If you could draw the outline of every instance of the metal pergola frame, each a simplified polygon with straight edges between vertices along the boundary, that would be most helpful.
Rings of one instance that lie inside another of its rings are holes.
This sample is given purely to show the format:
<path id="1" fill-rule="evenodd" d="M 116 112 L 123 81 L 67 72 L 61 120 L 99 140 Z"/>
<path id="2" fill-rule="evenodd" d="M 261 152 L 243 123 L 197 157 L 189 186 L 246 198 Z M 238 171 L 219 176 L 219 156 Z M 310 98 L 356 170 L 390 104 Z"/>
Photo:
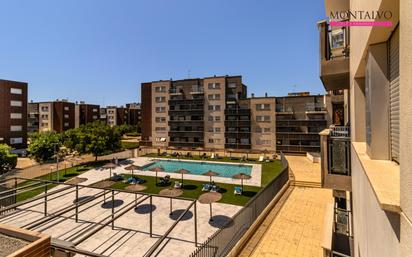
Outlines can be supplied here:
<path id="1" fill-rule="evenodd" d="M 15 197 L 19 194 L 44 187 L 44 193 L 26 200 L 21 201 L 0 209 L 0 217 L 12 216 L 17 207 L 31 203 L 42 199 L 44 203 L 44 217 L 30 222 L 20 227 L 27 229 L 32 229 L 58 218 L 74 209 L 75 213 L 65 218 L 70 218 L 74 216 L 77 224 L 80 211 L 79 207 L 85 204 L 96 200 L 103 196 L 105 198 L 99 202 L 106 201 L 106 194 L 111 193 L 112 209 L 111 214 L 98 221 L 92 226 L 82 230 L 80 234 L 75 237 L 73 242 L 73 247 L 67 246 L 52 242 L 52 248 L 78 253 L 89 256 L 101 257 L 105 257 L 105 255 L 100 254 L 76 248 L 76 246 L 90 238 L 105 227 L 110 226 L 114 230 L 114 222 L 128 212 L 148 199 L 150 203 L 150 208 L 152 208 L 152 199 L 154 197 L 188 201 L 190 202 L 188 206 L 179 216 L 164 234 L 156 241 L 144 255 L 146 257 L 153 256 L 156 251 L 162 243 L 178 224 L 193 206 L 194 210 L 194 241 L 196 248 L 198 244 L 197 239 L 197 200 L 181 197 L 172 197 L 140 192 L 131 192 L 126 190 L 116 189 L 108 189 L 87 185 L 78 185 L 61 182 L 52 181 L 37 179 L 31 179 L 19 177 L 5 179 L 0 181 L 0 184 L 6 184 L 12 181 L 12 188 L 0 192 L 1 193 L 11 193 L 6 196 L 1 197 L 0 200 L 9 197 Z M 65 192 L 63 195 L 75 192 L 75 203 L 52 213 L 48 213 L 48 202 L 57 198 L 50 199 L 48 197 L 62 192 Z M 135 200 L 115 211 L 114 203 L 115 195 L 119 193 L 134 194 Z M 84 188 L 102 190 L 86 199 L 79 200 L 79 190 Z M 153 237 L 153 214 L 151 209 L 149 213 L 150 217 L 149 221 L 150 225 L 150 237 Z M 48 192 L 47 188 L 51 185 L 65 185 L 66 187 L 58 189 Z M 17 181 L 32 181 L 33 183 L 19 187 Z M 66 193 L 68 189 L 75 189 Z"/>

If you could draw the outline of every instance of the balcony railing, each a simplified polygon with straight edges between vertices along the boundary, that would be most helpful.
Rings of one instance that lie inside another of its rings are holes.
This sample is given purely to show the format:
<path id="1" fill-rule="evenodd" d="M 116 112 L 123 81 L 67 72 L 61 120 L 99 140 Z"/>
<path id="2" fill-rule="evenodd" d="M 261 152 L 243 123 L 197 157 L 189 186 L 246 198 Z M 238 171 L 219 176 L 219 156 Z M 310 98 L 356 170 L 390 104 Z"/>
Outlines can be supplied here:
<path id="1" fill-rule="evenodd" d="M 240 144 L 230 143 L 226 143 L 225 146 L 226 149 L 251 149 L 251 144 L 242 144 L 238 143 Z"/>
<path id="2" fill-rule="evenodd" d="M 251 110 L 249 109 L 244 108 L 240 108 L 238 109 L 225 109 L 225 114 L 228 115 L 249 115 L 251 114 Z"/>
<path id="3" fill-rule="evenodd" d="M 336 190 L 351 191 L 351 167 L 350 132 L 350 128 L 345 126 L 336 126 L 329 129 L 330 130 L 325 130 L 320 133 L 321 137 L 322 174 L 322 185 L 327 188 L 335 189 Z"/>

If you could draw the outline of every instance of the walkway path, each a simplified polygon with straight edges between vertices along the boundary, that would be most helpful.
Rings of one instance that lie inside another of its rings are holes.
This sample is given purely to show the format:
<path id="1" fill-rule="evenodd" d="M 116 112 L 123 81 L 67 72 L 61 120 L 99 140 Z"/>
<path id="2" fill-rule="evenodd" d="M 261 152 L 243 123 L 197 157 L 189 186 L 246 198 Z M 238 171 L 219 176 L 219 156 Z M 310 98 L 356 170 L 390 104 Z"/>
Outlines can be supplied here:
<path id="1" fill-rule="evenodd" d="M 245 257 L 256 256 L 303 257 L 323 257 L 323 250 L 321 246 L 321 241 L 323 236 L 324 218 L 325 210 L 333 203 L 332 190 L 319 188 L 320 184 L 320 165 L 312 163 L 304 157 L 298 156 L 287 156 L 292 175 L 297 182 L 296 186 L 291 186 L 272 210 L 243 249 L 240 256 Z"/>
<path id="2" fill-rule="evenodd" d="M 48 164 L 35 165 L 27 168 L 21 169 L 16 169 L 4 175 L 1 179 L 17 177 L 30 178 L 28 179 L 34 178 L 45 175 L 50 173 L 53 167 L 53 172 L 57 171 L 56 170 L 56 163 L 46 163 Z M 110 160 L 117 157 L 119 159 L 127 158 L 131 157 L 131 153 L 128 149 L 124 151 L 99 157 L 98 156 L 98 160 Z M 95 160 L 95 157 L 89 155 L 81 156 L 83 160 L 76 164 L 86 163 Z M 59 168 L 60 170 L 64 168 L 63 162 L 59 162 Z M 68 164 L 67 167 L 71 167 Z"/>

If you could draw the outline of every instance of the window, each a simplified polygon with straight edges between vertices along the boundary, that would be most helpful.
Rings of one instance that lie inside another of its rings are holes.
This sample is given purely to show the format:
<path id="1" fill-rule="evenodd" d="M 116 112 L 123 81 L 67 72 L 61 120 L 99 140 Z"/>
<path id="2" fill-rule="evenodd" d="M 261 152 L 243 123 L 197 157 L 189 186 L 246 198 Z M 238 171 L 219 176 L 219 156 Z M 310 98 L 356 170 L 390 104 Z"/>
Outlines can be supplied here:
<path id="1" fill-rule="evenodd" d="M 220 122 L 221 121 L 221 117 L 219 116 L 215 116 L 214 119 L 215 117 L 215 122 Z"/>
<path id="2" fill-rule="evenodd" d="M 249 139 L 250 138 L 241 138 L 240 140 L 240 144 L 243 145 L 249 145 L 250 144 Z"/>
<path id="3" fill-rule="evenodd" d="M 21 95 L 22 93 L 22 89 L 16 88 L 10 88 L 10 93 L 12 94 L 16 94 Z"/>
<path id="4" fill-rule="evenodd" d="M 208 97 L 209 100 L 220 100 L 220 94 L 209 94 Z"/>
<path id="5" fill-rule="evenodd" d="M 166 92 L 166 87 L 164 86 L 159 86 L 155 87 L 155 92 Z"/>
<path id="6" fill-rule="evenodd" d="M 256 121 L 259 122 L 269 122 L 270 120 L 270 116 L 256 116 Z"/>
<path id="7" fill-rule="evenodd" d="M 209 128 L 209 132 L 216 133 L 220 133 L 221 132 L 221 128 L 217 127 L 211 127 L 213 128 Z"/>
<path id="8" fill-rule="evenodd" d="M 208 83 L 208 89 L 220 89 L 220 83 Z"/>
<path id="9" fill-rule="evenodd" d="M 271 131 L 271 129 L 269 128 L 263 128 L 263 132 L 268 133 L 272 132 Z"/>
<path id="10" fill-rule="evenodd" d="M 208 142 L 211 143 L 220 143 L 221 141 L 221 139 L 209 139 Z"/>
<path id="11" fill-rule="evenodd" d="M 47 112 L 49 108 L 47 107 L 49 106 L 42 106 L 41 109 L 41 111 L 46 112 Z"/>
<path id="12" fill-rule="evenodd" d="M 258 133 L 262 133 L 263 131 L 264 130 L 260 127 L 256 127 L 255 132 Z"/>
<path id="13" fill-rule="evenodd" d="M 21 138 L 10 138 L 10 144 L 13 144 L 11 145 L 16 144 L 22 144 L 23 142 L 23 138 L 19 137 Z"/>
<path id="14" fill-rule="evenodd" d="M 213 111 L 220 111 L 220 105 L 209 105 L 208 108 L 208 110 Z"/>
<path id="15" fill-rule="evenodd" d="M 69 111 L 70 108 L 67 106 L 65 106 L 64 109 L 65 111 Z"/>
<path id="16" fill-rule="evenodd" d="M 336 29 L 331 32 L 331 45 L 332 49 L 339 48 L 345 47 L 344 46 L 344 33 L 343 29 Z"/>
<path id="17" fill-rule="evenodd" d="M 17 101 L 13 100 L 10 102 L 11 106 L 16 107 L 22 107 L 22 101 Z"/>
<path id="18" fill-rule="evenodd" d="M 227 138 L 227 142 L 230 144 L 236 144 L 236 138 Z"/>
<path id="19" fill-rule="evenodd" d="M 166 142 L 166 138 L 162 137 L 156 137 L 155 140 L 157 142 Z"/>
<path id="20" fill-rule="evenodd" d="M 97 115 L 94 115 L 92 118 L 95 120 L 98 118 Z"/>
<path id="21" fill-rule="evenodd" d="M 10 127 L 10 131 L 14 131 L 12 132 L 18 131 L 22 131 L 22 126 L 18 125 L 13 125 L 11 126 Z"/>
<path id="22" fill-rule="evenodd" d="M 97 112 L 98 111 L 95 107 L 93 110 L 93 112 Z"/>
<path id="23" fill-rule="evenodd" d="M 22 118 L 22 114 L 20 113 L 11 113 L 10 116 L 11 119 L 21 119 Z"/>
<path id="24" fill-rule="evenodd" d="M 271 143 L 271 141 L 269 140 L 258 140 L 260 139 L 256 140 L 256 144 L 259 145 L 270 145 Z"/>
<path id="25" fill-rule="evenodd" d="M 270 104 L 256 104 L 256 110 L 270 110 Z"/>
<path id="26" fill-rule="evenodd" d="M 213 121 L 214 119 L 214 117 L 212 116 L 208 116 L 208 121 Z"/>
<path id="27" fill-rule="evenodd" d="M 228 88 L 236 88 L 237 86 L 237 84 L 235 83 L 228 83 Z"/>
<path id="28" fill-rule="evenodd" d="M 165 123 L 166 121 L 166 117 L 156 117 L 155 120 L 157 123 Z"/>
<path id="29" fill-rule="evenodd" d="M 166 131 L 166 127 L 156 127 L 155 130 L 157 132 L 165 132 Z"/>
<path id="30" fill-rule="evenodd" d="M 166 97 L 155 97 L 155 102 L 159 103 L 164 102 L 166 101 Z"/>
<path id="31" fill-rule="evenodd" d="M 158 113 L 162 113 L 166 112 L 166 107 L 156 107 L 155 111 Z"/>
<path id="32" fill-rule="evenodd" d="M 68 114 L 64 114 L 64 118 L 67 119 L 69 118 L 69 115 Z"/>
<path id="33" fill-rule="evenodd" d="M 64 124 L 65 127 L 68 127 L 69 125 L 68 121 L 67 123 L 66 121 Z"/>

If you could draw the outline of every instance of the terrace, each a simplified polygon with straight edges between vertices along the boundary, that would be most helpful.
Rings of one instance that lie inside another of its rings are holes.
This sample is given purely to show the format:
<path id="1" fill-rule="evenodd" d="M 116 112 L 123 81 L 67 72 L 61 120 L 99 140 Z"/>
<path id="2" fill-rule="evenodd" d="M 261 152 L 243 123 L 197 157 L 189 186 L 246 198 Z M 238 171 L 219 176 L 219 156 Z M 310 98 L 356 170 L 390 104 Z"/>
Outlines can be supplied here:
<path id="1" fill-rule="evenodd" d="M 240 211 L 248 209 L 241 206 L 249 205 L 262 197 L 262 185 L 276 185 L 277 190 L 265 193 L 276 194 L 287 179 L 287 174 L 279 161 L 264 163 L 253 161 L 246 163 L 254 167 L 262 166 L 262 175 L 259 179 L 259 186 L 247 185 L 255 183 L 246 181 L 242 195 L 234 195 L 234 187 L 241 182 L 230 178 L 213 178 L 220 187 L 221 200 L 213 204 L 213 215 L 208 204 L 201 204 L 197 200 L 203 193 L 201 187 L 210 177 L 195 175 L 185 175 L 183 194 L 179 197 L 171 197 L 160 195 L 160 191 L 169 188 L 171 185 L 159 185 L 152 171 L 135 171 L 134 174 L 146 181 L 142 186 L 146 189 L 140 192 L 133 191 L 125 181 L 109 181 L 111 173 L 123 174 L 124 179 L 131 177 L 131 171 L 124 168 L 131 163 L 142 166 L 154 159 L 150 156 L 126 160 L 113 170 L 103 169 L 100 164 L 93 167 L 89 166 L 82 169 L 67 169 L 65 178 L 61 172 L 60 182 L 56 181 L 56 174 L 51 177 L 45 176 L 40 179 L 15 178 L 1 183 L 14 182 L 15 187 L 1 192 L 2 199 L 15 200 L 5 205 L 3 200 L 0 210 L 0 223 L 11 225 L 44 233 L 52 237 L 52 251 L 69 252 L 76 253 L 82 256 L 124 256 L 132 254 L 136 256 L 186 256 L 195 251 L 201 242 L 207 241 L 209 237 L 230 230 L 239 229 L 237 217 Z M 272 198 L 267 196 L 253 215 L 259 215 L 266 205 L 264 202 Z M 213 162 L 220 163 L 225 162 L 234 164 L 235 160 L 223 158 Z M 168 173 L 172 178 L 179 179 L 181 174 Z M 231 242 L 240 239 L 237 237 L 230 237 Z M 283 173 L 281 182 L 276 178 Z M 219 240 L 223 243 L 230 245 L 229 241 Z M 221 183 L 219 179 L 230 179 Z M 105 186 L 103 182 L 111 182 Z M 248 221 L 253 222 L 252 216 Z M 158 173 L 159 177 L 165 174 Z"/>

